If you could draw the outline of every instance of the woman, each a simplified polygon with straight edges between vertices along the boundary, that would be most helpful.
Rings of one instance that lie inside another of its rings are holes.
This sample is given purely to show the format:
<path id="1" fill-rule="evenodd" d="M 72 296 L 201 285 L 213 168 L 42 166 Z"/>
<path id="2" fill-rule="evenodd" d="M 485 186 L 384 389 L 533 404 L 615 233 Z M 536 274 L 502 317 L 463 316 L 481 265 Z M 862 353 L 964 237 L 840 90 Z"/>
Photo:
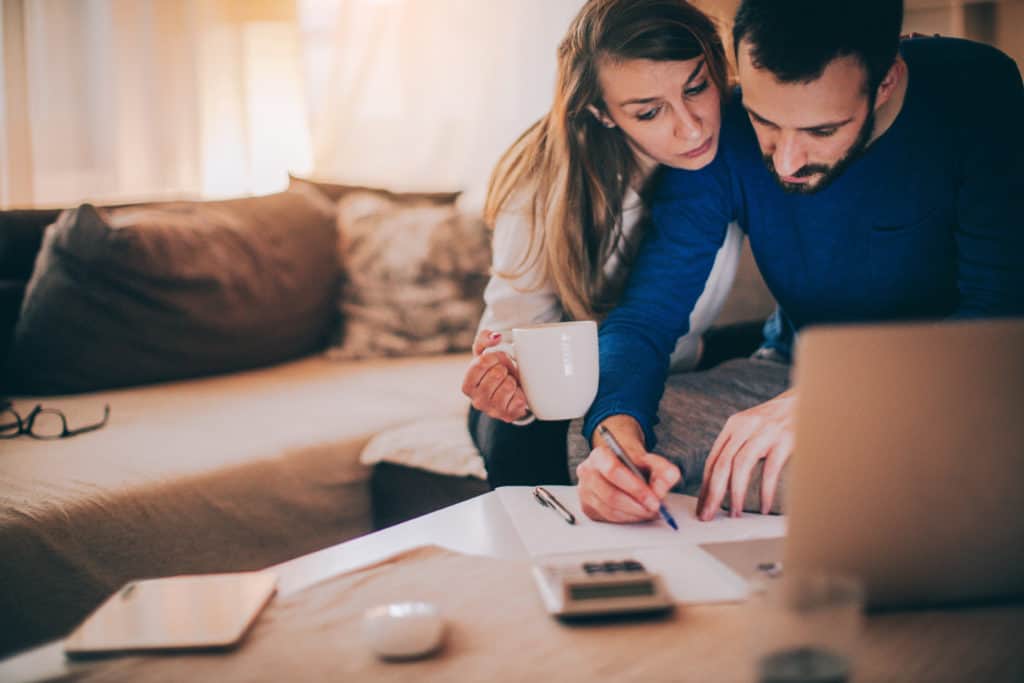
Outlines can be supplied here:
<path id="1" fill-rule="evenodd" d="M 503 351 L 482 352 L 498 345 L 514 326 L 563 320 L 598 318 L 614 305 L 645 224 L 643 195 L 658 164 L 696 171 L 711 162 L 717 150 L 722 98 L 727 92 L 727 61 L 713 22 L 684 0 L 589 0 L 575 18 L 559 48 L 556 91 L 551 111 L 524 133 L 499 162 L 492 177 L 485 208 L 485 220 L 494 227 L 493 276 L 484 293 L 486 306 L 462 389 L 473 400 L 468 427 L 485 461 L 491 486 L 568 482 L 565 441 L 568 422 L 533 422 L 512 361 Z M 743 235 L 734 224 L 718 254 L 686 337 L 680 339 L 672 359 L 673 371 L 692 369 L 699 359 L 701 336 L 714 320 L 732 283 Z"/>

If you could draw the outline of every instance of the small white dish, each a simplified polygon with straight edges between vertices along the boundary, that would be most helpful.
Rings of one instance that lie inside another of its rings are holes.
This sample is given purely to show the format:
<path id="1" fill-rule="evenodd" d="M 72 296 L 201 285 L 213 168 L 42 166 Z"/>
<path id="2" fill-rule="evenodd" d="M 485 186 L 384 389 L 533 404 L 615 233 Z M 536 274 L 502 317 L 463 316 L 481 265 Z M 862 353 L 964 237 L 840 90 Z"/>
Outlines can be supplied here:
<path id="1" fill-rule="evenodd" d="M 362 627 L 364 638 L 373 651 L 381 658 L 398 660 L 422 657 L 432 653 L 440 647 L 444 633 L 444 621 L 435 605 L 423 602 L 401 602 L 376 606 L 369 609 L 363 614 Z"/>

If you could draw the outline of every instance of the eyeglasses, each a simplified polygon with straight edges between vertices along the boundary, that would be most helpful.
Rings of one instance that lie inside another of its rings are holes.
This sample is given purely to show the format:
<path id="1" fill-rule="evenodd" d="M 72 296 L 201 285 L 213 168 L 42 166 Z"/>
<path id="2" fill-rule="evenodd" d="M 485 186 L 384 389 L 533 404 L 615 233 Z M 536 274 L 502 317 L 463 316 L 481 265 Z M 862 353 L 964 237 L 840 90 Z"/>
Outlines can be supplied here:
<path id="1" fill-rule="evenodd" d="M 109 404 L 104 406 L 104 414 L 101 422 L 72 429 L 68 427 L 67 417 L 59 409 L 45 408 L 38 403 L 24 419 L 15 410 L 10 402 L 5 402 L 0 407 L 0 439 L 11 439 L 23 435 L 42 440 L 53 440 L 75 436 L 84 433 L 97 430 L 105 426 L 109 418 L 110 410 Z"/>

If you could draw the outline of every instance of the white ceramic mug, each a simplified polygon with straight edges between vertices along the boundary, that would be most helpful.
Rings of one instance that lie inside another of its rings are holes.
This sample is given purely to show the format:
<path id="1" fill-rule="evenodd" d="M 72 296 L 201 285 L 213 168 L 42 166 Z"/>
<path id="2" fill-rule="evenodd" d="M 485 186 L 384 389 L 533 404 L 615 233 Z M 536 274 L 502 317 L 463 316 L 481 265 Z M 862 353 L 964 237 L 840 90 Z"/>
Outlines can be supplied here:
<path id="1" fill-rule="evenodd" d="M 511 342 L 496 348 L 512 355 L 518 367 L 519 377 L 531 411 L 539 420 L 561 420 L 578 418 L 585 414 L 596 396 L 599 377 L 597 326 L 594 321 L 571 321 L 513 328 Z"/>

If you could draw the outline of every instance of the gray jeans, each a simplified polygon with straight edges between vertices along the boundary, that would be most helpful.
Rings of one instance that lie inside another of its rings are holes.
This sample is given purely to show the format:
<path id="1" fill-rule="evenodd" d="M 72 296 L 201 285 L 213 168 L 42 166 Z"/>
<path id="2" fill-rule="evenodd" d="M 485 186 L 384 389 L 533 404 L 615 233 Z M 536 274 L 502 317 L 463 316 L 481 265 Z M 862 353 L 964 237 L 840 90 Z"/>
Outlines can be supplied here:
<path id="1" fill-rule="evenodd" d="M 789 387 L 790 366 L 773 360 L 753 358 L 731 360 L 706 371 L 673 374 L 668 377 L 664 393 L 659 405 L 659 422 L 654 429 L 658 441 L 655 452 L 666 457 L 680 467 L 683 478 L 674 491 L 695 495 L 700 487 L 705 462 L 715 440 L 729 417 L 774 397 Z M 568 437 L 569 472 L 573 482 L 577 484 L 576 467 L 589 455 L 590 447 L 582 435 L 582 420 L 574 420 L 569 428 Z M 762 460 L 753 474 L 744 509 L 758 511 Z M 777 512 L 782 504 L 785 474 L 784 470 L 773 510 Z"/>

